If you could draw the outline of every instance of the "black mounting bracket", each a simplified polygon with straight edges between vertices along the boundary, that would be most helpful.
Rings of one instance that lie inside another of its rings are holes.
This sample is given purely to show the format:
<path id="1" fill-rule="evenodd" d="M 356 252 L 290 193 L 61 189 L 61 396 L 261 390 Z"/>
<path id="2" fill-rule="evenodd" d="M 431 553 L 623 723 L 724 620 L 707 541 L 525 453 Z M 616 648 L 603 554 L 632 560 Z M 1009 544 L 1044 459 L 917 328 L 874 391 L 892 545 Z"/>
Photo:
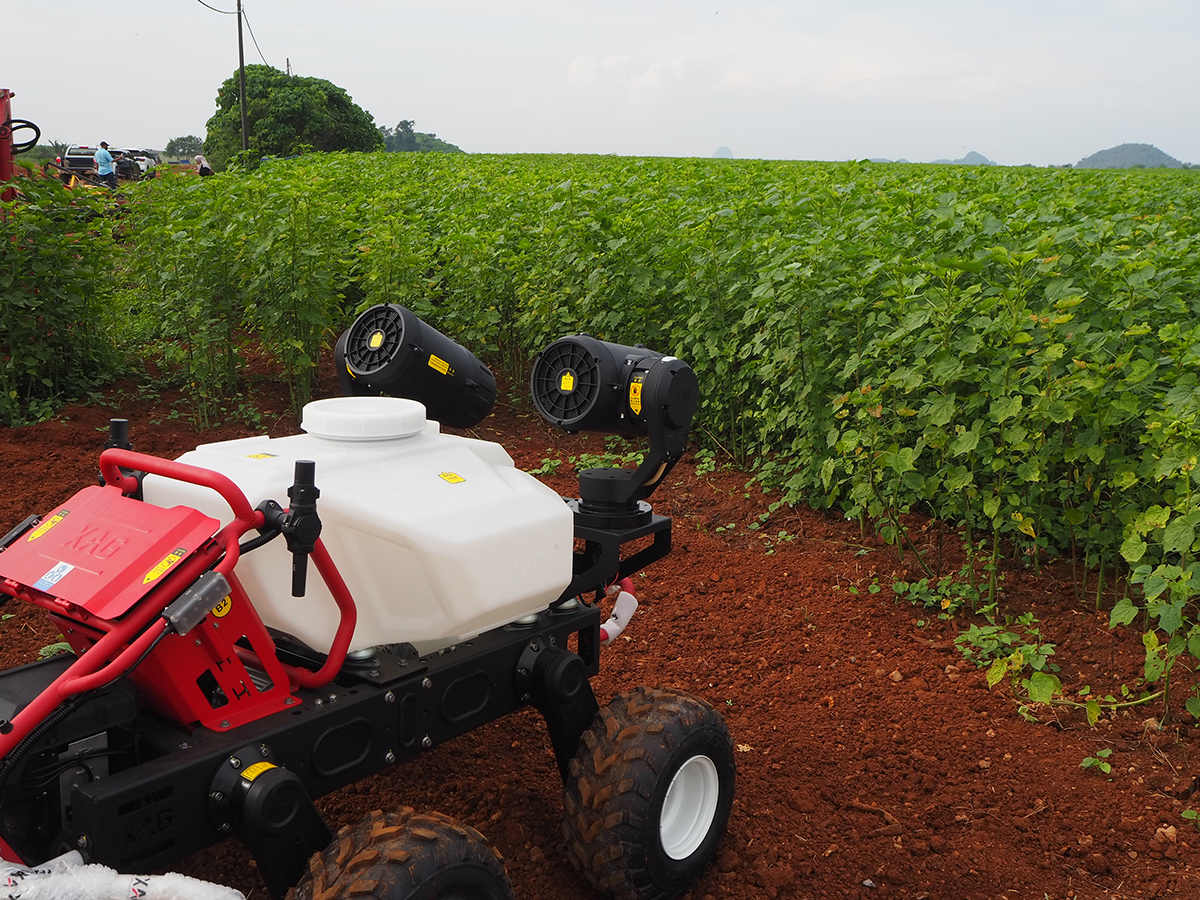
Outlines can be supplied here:
<path id="1" fill-rule="evenodd" d="M 644 522 L 626 527 L 597 527 L 586 523 L 586 519 L 578 514 L 581 501 L 567 500 L 568 505 L 576 515 L 574 534 L 576 538 L 584 541 L 584 549 L 575 553 L 573 578 L 556 603 L 561 603 L 569 599 L 592 591 L 601 592 L 610 584 L 639 571 L 669 554 L 671 550 L 671 518 L 651 513 L 649 505 L 643 501 L 639 505 L 645 507 L 646 515 Z M 619 556 L 623 545 L 653 534 L 653 542 L 623 559 Z"/>
<path id="2" fill-rule="evenodd" d="M 518 693 L 522 700 L 532 703 L 541 713 L 546 723 L 561 776 L 566 780 L 570 761 L 574 758 L 583 732 L 591 725 L 599 708 L 589 682 L 587 665 L 580 656 L 539 637 L 531 640 L 518 660 L 516 673 Z"/>
<path id="3" fill-rule="evenodd" d="M 315 807 L 302 780 L 290 770 L 274 762 L 271 748 L 265 743 L 243 746 L 227 757 L 213 778 L 208 797 L 209 814 L 218 831 L 225 834 L 236 832 L 246 843 L 254 855 L 260 872 L 272 897 L 281 899 L 301 877 L 312 854 L 326 847 L 333 836 Z"/>

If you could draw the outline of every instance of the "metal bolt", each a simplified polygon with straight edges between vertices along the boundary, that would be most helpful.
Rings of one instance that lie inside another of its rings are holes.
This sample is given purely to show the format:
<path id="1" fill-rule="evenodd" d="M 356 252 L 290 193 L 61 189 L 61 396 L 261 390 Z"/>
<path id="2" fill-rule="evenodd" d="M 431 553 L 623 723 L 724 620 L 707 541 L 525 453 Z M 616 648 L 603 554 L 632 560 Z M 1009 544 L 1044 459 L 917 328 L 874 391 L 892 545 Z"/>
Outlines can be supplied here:
<path id="1" fill-rule="evenodd" d="M 261 756 L 265 758 L 270 758 L 270 748 L 265 744 L 260 744 L 258 748 Z"/>
<path id="2" fill-rule="evenodd" d="M 228 720 L 222 720 L 220 723 L 220 727 L 224 729 L 229 728 L 230 724 Z"/>
<path id="3" fill-rule="evenodd" d="M 534 652 L 540 651 L 540 643 L 536 640 L 532 640 L 529 645 L 529 649 Z"/>
<path id="4" fill-rule="evenodd" d="M 337 698 L 337 694 L 333 693 L 332 693 L 328 695 L 328 700 L 330 703 L 335 702 Z"/>
<path id="5" fill-rule="evenodd" d="M 523 693 L 521 697 L 522 702 L 529 702 L 532 696 L 528 693 Z"/>
<path id="6" fill-rule="evenodd" d="M 236 757 L 232 757 L 229 759 L 229 763 L 234 770 L 240 769 L 242 764 L 240 759 Z"/>
<path id="7" fill-rule="evenodd" d="M 178 745 L 178 750 L 188 750 L 191 746 L 189 742 L 185 741 L 181 741 Z"/>
<path id="8" fill-rule="evenodd" d="M 227 833 L 231 830 L 231 826 L 229 822 L 223 822 L 218 826 L 218 830 L 223 833 Z"/>
<path id="9" fill-rule="evenodd" d="M 392 750 L 388 750 L 385 755 L 385 759 L 386 763 L 391 764 L 395 763 L 396 759 L 396 755 Z"/>
<path id="10" fill-rule="evenodd" d="M 425 677 L 422 682 L 422 688 L 428 689 L 432 687 L 432 681 L 429 677 Z"/>
<path id="11" fill-rule="evenodd" d="M 196 646 L 200 646 L 201 642 L 199 638 L 195 639 L 194 640 L 194 645 Z"/>
<path id="12" fill-rule="evenodd" d="M 373 669 L 368 672 L 368 677 L 375 678 L 379 677 L 380 673 L 378 669 Z"/>
<path id="13" fill-rule="evenodd" d="M 525 667 L 518 667 L 517 672 L 518 676 L 524 678 L 528 676 L 529 672 Z"/>
<path id="14" fill-rule="evenodd" d="M 209 797 L 212 802 L 216 804 L 221 804 L 224 802 L 225 798 L 224 794 L 219 791 L 214 791 L 209 794 Z"/>
<path id="15" fill-rule="evenodd" d="M 386 703 L 393 704 L 396 702 L 396 694 L 392 691 L 387 691 L 384 698 Z"/>
<path id="16" fill-rule="evenodd" d="M 295 698 L 290 696 L 285 699 L 285 705 L 293 705 L 297 702 Z"/>
<path id="17" fill-rule="evenodd" d="M 432 746 L 432 741 L 430 736 L 427 735 L 422 738 L 422 747 L 425 749 L 430 749 Z"/>
<path id="18" fill-rule="evenodd" d="M 80 850 L 87 848 L 89 844 L 89 837 L 85 834 L 80 834 L 76 841 L 76 845 Z"/>

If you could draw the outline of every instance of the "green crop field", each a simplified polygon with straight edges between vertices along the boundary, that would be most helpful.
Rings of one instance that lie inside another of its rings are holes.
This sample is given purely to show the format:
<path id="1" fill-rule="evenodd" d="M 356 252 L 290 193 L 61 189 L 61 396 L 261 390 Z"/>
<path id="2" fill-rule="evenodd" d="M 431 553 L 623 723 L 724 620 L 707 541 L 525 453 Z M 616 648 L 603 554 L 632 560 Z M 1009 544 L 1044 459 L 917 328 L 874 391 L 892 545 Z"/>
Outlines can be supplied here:
<path id="1" fill-rule="evenodd" d="M 692 362 L 703 385 L 700 441 L 750 467 L 787 499 L 838 509 L 907 547 L 906 516 L 915 512 L 964 527 L 969 554 L 979 559 L 1070 554 L 1095 571 L 1128 572 L 1135 587 L 1112 611 L 1113 622 L 1130 622 L 1145 609 L 1148 676 L 1158 677 L 1186 650 L 1200 657 L 1198 529 L 1200 522 L 1200 383 L 1200 179 L 1195 171 L 1083 171 L 1016 168 L 599 157 L 333 154 L 266 162 L 258 171 L 200 179 L 174 175 L 137 187 L 120 223 L 122 301 L 133 311 L 138 342 L 163 354 L 202 409 L 237 387 L 241 343 L 268 354 L 289 378 L 297 404 L 305 400 L 328 339 L 356 310 L 378 302 L 401 302 L 514 377 L 526 370 L 530 355 L 557 335 L 579 331 L 668 350 Z"/>

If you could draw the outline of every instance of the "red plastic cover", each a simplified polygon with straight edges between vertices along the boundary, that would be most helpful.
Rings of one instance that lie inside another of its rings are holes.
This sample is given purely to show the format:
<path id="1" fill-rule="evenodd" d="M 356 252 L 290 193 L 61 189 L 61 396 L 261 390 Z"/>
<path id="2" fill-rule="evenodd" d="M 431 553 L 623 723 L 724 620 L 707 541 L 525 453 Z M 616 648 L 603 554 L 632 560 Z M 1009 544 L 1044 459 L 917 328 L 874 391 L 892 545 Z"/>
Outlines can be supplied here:
<path id="1" fill-rule="evenodd" d="M 116 486 L 92 486 L 83 490 L 42 518 L 41 522 L 0 554 L 0 577 L 77 605 L 101 619 L 110 620 L 120 616 L 162 581 L 163 577 L 194 552 L 219 529 L 219 521 L 183 505 L 167 509 L 123 496 Z"/>

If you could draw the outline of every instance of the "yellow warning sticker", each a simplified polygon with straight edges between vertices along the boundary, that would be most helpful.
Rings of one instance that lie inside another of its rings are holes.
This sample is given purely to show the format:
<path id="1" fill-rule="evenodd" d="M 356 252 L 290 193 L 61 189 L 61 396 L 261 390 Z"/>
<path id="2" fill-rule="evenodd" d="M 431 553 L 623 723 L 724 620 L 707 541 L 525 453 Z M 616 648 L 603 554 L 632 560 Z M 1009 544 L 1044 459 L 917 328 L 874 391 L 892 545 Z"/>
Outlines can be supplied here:
<path id="1" fill-rule="evenodd" d="M 27 542 L 31 542 L 41 537 L 58 524 L 69 515 L 69 510 L 62 509 L 41 523 L 31 532 L 27 538 Z"/>
<path id="2" fill-rule="evenodd" d="M 560 378 L 560 390 L 564 393 L 571 393 L 574 389 L 574 375 L 569 371 L 564 371 Z"/>
<path id="3" fill-rule="evenodd" d="M 444 472 L 439 473 L 439 477 L 448 483 L 453 484 L 463 483 L 466 479 L 457 473 L 451 472 Z"/>
<path id="4" fill-rule="evenodd" d="M 210 610 L 211 614 L 215 617 L 222 618 L 228 615 L 232 608 L 232 603 L 231 596 L 227 595 L 217 604 Z"/>
<path id="5" fill-rule="evenodd" d="M 262 761 L 246 767 L 241 774 L 241 778 L 248 782 L 252 782 L 265 772 L 276 767 L 273 763 Z"/>
<path id="6" fill-rule="evenodd" d="M 160 578 L 186 555 L 187 551 L 183 548 L 177 548 L 168 554 L 146 573 L 143 579 L 143 584 L 149 584 Z"/>
<path id="7" fill-rule="evenodd" d="M 642 408 L 642 389 L 643 383 L 640 377 L 635 376 L 631 381 L 629 391 L 629 405 L 631 410 L 636 414 L 640 415 Z"/>
<path id="8" fill-rule="evenodd" d="M 276 458 L 276 454 L 268 452 L 258 452 L 258 453 L 247 454 L 247 458 L 259 460 L 263 459 Z"/>
<path id="9" fill-rule="evenodd" d="M 368 344 L 370 349 L 379 349 L 382 345 L 384 341 L 384 333 L 378 329 L 369 337 Z"/>
<path id="10" fill-rule="evenodd" d="M 448 362 L 435 355 L 430 355 L 428 362 L 429 367 L 446 376 L 450 370 L 450 366 Z"/>

